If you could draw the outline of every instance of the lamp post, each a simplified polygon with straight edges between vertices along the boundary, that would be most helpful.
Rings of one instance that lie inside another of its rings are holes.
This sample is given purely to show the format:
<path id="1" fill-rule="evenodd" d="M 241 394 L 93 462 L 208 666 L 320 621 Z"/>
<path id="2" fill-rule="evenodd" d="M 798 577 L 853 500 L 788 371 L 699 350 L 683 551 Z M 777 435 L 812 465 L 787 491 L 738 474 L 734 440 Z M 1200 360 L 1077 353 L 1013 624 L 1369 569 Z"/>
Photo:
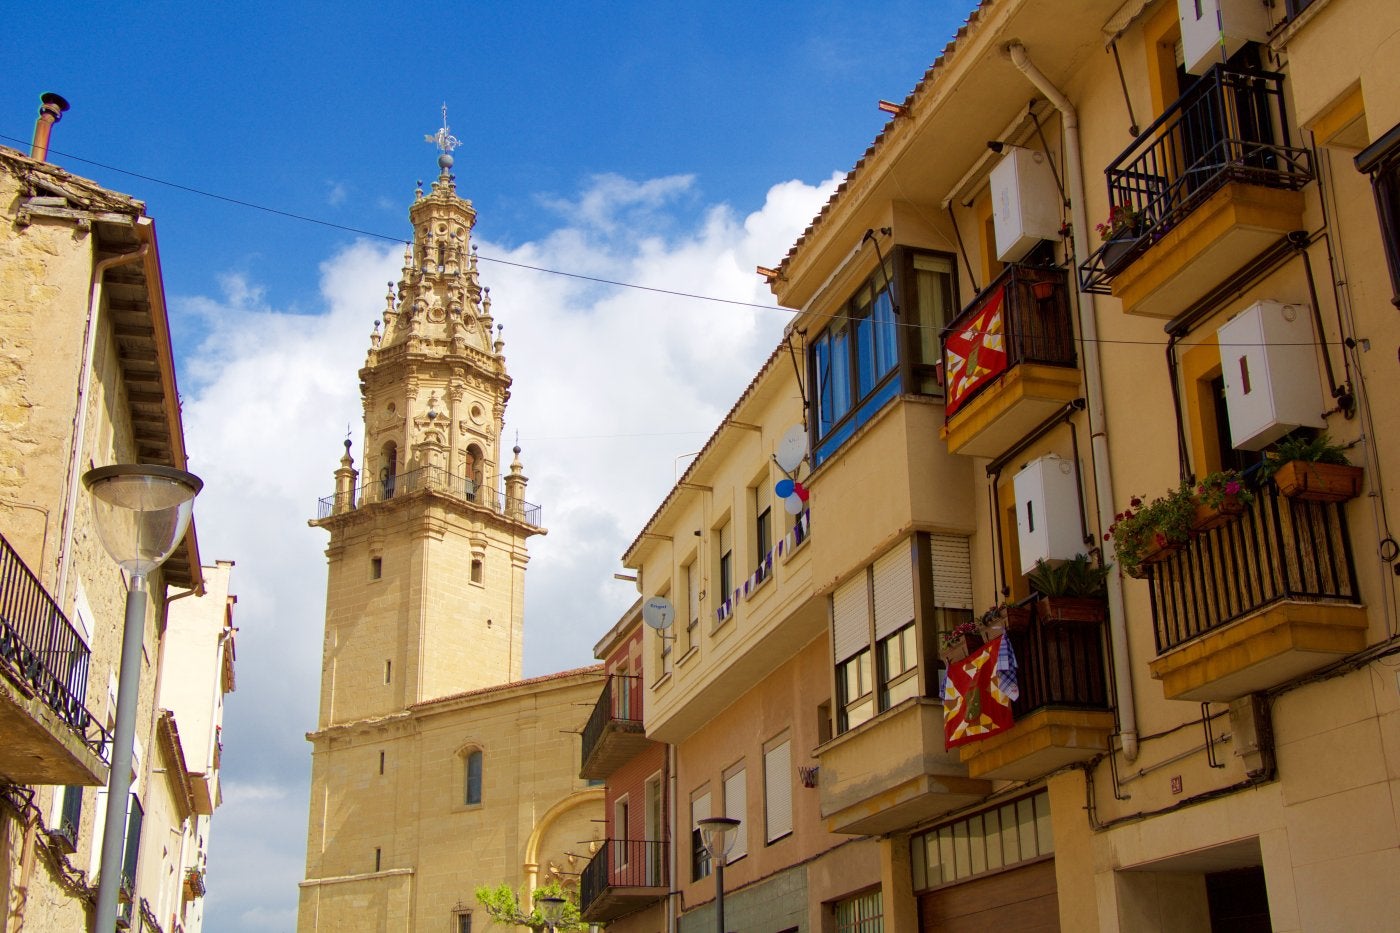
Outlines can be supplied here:
<path id="1" fill-rule="evenodd" d="M 558 925 L 563 919 L 564 909 L 567 903 L 566 899 L 558 896 L 542 896 L 537 899 L 537 903 L 540 908 L 549 933 L 555 933 Z"/>
<path id="2" fill-rule="evenodd" d="M 100 467 L 89 471 L 81 478 L 91 497 L 98 536 L 107 552 L 131 576 L 126 600 L 116 712 L 100 868 L 95 933 L 115 932 L 125 837 L 126 808 L 131 784 L 131 770 L 147 598 L 147 577 L 169 557 L 188 529 L 194 498 L 203 486 L 199 477 L 171 467 L 143 464 Z"/>
<path id="3" fill-rule="evenodd" d="M 701 833 L 702 843 L 714 866 L 716 881 L 716 916 L 718 933 L 726 933 L 724 917 L 724 888 L 723 875 L 725 862 L 728 854 L 738 837 L 731 834 L 741 823 L 740 819 L 726 817 L 712 817 L 696 821 Z"/>

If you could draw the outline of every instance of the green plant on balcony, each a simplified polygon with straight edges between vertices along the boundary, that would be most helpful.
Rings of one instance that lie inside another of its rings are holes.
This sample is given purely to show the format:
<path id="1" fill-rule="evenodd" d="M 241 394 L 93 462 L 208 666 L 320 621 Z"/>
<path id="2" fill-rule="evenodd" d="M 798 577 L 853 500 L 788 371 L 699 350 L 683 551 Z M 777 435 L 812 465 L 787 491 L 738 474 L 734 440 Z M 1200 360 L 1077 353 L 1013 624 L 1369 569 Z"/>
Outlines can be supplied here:
<path id="1" fill-rule="evenodd" d="M 1143 218 L 1142 212 L 1122 203 L 1111 204 L 1107 220 L 1096 225 L 1096 229 L 1103 241 L 1134 237 L 1138 235 Z"/>
<path id="2" fill-rule="evenodd" d="M 1036 612 L 1042 621 L 1053 623 L 1098 623 L 1106 617 L 1106 581 L 1113 565 L 1100 565 L 1087 554 L 1080 554 L 1071 560 L 1049 563 L 1039 559 L 1027 576 L 1028 583 L 1038 595 Z"/>
<path id="3" fill-rule="evenodd" d="M 1207 530 L 1226 523 L 1241 515 L 1246 507 L 1254 501 L 1254 494 L 1246 487 L 1242 476 L 1235 469 L 1209 473 L 1198 481 L 1196 488 L 1197 507 L 1194 522 L 1196 531 Z"/>
<path id="4" fill-rule="evenodd" d="M 1146 504 L 1141 496 L 1131 496 L 1129 507 L 1115 516 L 1115 520 L 1105 534 L 1105 540 L 1112 540 L 1116 557 L 1124 572 L 1135 577 L 1145 576 L 1143 566 L 1164 559 L 1191 539 L 1196 511 L 1196 500 L 1192 486 L 1184 483 Z"/>
<path id="5" fill-rule="evenodd" d="M 1351 465 L 1344 446 L 1336 443 L 1325 433 L 1312 436 L 1305 433 L 1296 433 L 1283 438 L 1268 451 L 1258 470 L 1260 481 L 1273 480 L 1285 496 L 1322 501 L 1345 501 L 1359 495 L 1362 473 L 1361 468 Z"/>

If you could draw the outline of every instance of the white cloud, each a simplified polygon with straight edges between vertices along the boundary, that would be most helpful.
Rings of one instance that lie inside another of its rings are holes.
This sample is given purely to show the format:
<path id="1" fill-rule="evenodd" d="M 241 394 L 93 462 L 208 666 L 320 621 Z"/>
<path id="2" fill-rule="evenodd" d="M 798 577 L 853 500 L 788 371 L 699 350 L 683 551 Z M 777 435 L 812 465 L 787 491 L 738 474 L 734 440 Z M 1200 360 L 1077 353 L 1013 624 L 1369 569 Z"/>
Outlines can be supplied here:
<path id="1" fill-rule="evenodd" d="M 196 516 L 204 559 L 236 559 L 239 690 L 227 705 L 226 802 L 214 821 L 208 931 L 290 929 L 302 870 L 310 754 L 303 735 L 316 721 L 324 598 L 324 532 L 306 527 L 320 496 L 330 495 L 348 420 L 357 453 L 362 437 L 357 375 L 389 280 L 398 280 L 402 247 L 359 242 L 330 257 L 321 267 L 322 312 L 308 315 L 276 310 L 258 284 L 236 275 L 223 279 L 221 296 L 177 299 L 177 312 L 197 316 L 207 335 L 192 358 L 182 361 L 187 378 L 184 413 L 193 468 L 207 481 Z M 515 382 L 507 412 L 506 449 L 519 430 L 531 501 L 541 502 L 549 535 L 532 540 L 527 594 L 526 676 L 592 663 L 592 646 L 637 595 L 630 585 L 612 580 L 621 553 L 675 480 L 678 456 L 696 451 L 780 337 L 786 313 L 620 288 L 483 261 L 481 273 L 505 336 L 508 365 Z M 693 179 L 684 176 L 637 182 L 605 175 L 561 207 L 561 226 L 544 238 L 509 249 L 479 240 L 481 256 L 765 306 L 773 300 L 753 267 L 777 262 L 833 189 L 834 176 L 818 188 L 794 181 L 776 185 L 760 210 L 741 217 L 729 206 L 697 206 Z"/>
<path id="2" fill-rule="evenodd" d="M 348 187 L 342 182 L 328 180 L 325 184 L 327 189 L 326 198 L 327 203 L 332 206 L 339 206 L 344 203 L 348 195 Z"/>

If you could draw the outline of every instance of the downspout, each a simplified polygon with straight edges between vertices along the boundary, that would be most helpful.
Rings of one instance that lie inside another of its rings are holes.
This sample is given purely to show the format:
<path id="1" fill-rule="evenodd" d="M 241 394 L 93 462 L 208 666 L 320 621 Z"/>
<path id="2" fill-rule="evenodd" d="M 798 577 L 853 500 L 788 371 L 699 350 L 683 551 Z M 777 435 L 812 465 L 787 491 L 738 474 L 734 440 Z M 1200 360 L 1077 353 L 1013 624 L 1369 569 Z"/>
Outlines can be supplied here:
<path id="1" fill-rule="evenodd" d="M 1072 265 L 1071 271 L 1077 283 L 1081 349 L 1084 366 L 1097 509 L 1100 529 L 1107 528 L 1113 523 L 1113 489 L 1107 443 L 1099 349 L 1093 297 L 1085 291 Z M 1070 192 L 1071 221 L 1075 259 L 1089 255 L 1087 232 L 1088 222 L 1077 112 L 1073 104 L 1032 63 L 1023 45 L 1014 39 L 1004 47 L 1012 62 L 1056 108 L 1062 116 L 1065 153 L 1065 173 Z M 1109 627 L 1121 746 L 1125 758 L 1131 763 L 1138 755 L 1138 736 L 1130 656 L 1120 569 L 1108 577 Z M 1111 539 L 1105 542 L 1105 560 L 1113 560 L 1113 545 Z"/>
<path id="2" fill-rule="evenodd" d="M 670 858 L 669 864 L 670 868 L 666 904 L 666 933 L 677 933 L 678 923 L 679 870 L 678 865 L 680 835 L 678 824 L 677 779 L 676 770 L 676 745 L 667 743 L 668 776 L 667 781 L 669 786 L 668 801 L 668 825 L 672 828 L 668 845 Z M 688 830 L 685 838 L 690 839 Z"/>
<path id="3" fill-rule="evenodd" d="M 143 244 L 134 250 L 97 261 L 93 268 L 86 338 L 80 365 L 76 419 L 68 466 L 67 489 L 68 493 L 62 516 L 62 535 L 60 547 L 56 597 L 61 605 L 66 601 L 68 572 L 70 568 L 74 520 L 80 486 L 79 482 L 93 367 L 105 273 L 111 268 L 144 259 L 150 249 L 149 244 Z"/>

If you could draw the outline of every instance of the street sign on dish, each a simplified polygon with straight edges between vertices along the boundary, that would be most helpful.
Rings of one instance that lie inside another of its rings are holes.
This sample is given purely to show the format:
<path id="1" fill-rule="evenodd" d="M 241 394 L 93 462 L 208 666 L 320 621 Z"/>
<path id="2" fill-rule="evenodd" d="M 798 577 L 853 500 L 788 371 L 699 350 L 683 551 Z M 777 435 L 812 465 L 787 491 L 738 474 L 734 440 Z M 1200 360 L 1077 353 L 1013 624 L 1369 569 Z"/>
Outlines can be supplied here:
<path id="1" fill-rule="evenodd" d="M 803 460 L 806 453 L 807 438 L 806 433 L 801 425 L 794 425 L 785 434 L 779 443 L 774 457 L 781 469 L 788 473 L 795 471 Z"/>
<path id="2" fill-rule="evenodd" d="M 657 630 L 665 630 L 673 624 L 675 616 L 674 608 L 670 600 L 664 597 L 659 596 L 648 599 L 643 605 L 642 612 L 644 622 L 650 627 Z"/>

